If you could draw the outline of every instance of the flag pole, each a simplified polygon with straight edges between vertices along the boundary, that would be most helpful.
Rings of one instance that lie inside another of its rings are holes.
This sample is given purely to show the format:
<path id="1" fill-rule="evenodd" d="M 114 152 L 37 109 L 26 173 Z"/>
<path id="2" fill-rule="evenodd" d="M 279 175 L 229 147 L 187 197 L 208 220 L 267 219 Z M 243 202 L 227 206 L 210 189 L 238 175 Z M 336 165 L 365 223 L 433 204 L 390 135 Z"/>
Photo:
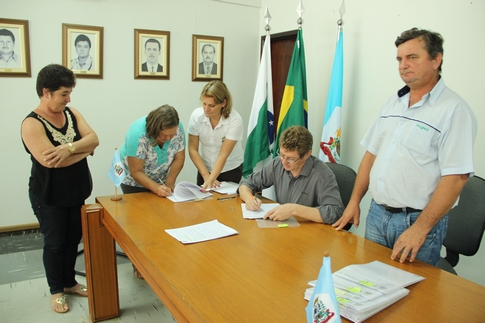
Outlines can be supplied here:
<path id="1" fill-rule="evenodd" d="M 115 195 L 109 199 L 113 200 L 111 201 L 118 201 L 122 200 L 122 197 L 118 195 L 117 191 L 117 187 L 115 184 Z"/>

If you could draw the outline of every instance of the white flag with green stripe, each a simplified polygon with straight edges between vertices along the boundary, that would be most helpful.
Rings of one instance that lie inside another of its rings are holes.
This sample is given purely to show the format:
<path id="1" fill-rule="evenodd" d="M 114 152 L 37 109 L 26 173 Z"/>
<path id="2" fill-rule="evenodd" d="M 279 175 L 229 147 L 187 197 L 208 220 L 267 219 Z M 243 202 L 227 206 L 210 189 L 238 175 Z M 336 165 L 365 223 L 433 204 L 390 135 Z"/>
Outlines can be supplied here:
<path id="1" fill-rule="evenodd" d="M 258 163 L 262 163 L 266 158 L 272 154 L 274 138 L 274 120 L 273 107 L 272 84 L 271 59 L 270 35 L 266 35 L 261 60 L 252 108 L 248 126 L 248 136 L 245 149 L 243 168 L 243 176 L 246 177 L 251 174 Z"/>

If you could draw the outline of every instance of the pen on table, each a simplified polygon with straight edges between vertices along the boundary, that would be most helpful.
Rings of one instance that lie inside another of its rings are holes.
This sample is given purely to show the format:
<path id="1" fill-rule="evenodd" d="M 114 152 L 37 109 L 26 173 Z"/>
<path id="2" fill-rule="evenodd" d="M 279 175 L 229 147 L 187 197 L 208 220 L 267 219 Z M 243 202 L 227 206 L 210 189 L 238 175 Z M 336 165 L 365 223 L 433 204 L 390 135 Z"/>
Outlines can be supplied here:
<path id="1" fill-rule="evenodd" d="M 227 200 L 231 199 L 236 197 L 236 195 L 233 196 L 223 197 L 218 198 L 218 200 L 224 201 Z"/>

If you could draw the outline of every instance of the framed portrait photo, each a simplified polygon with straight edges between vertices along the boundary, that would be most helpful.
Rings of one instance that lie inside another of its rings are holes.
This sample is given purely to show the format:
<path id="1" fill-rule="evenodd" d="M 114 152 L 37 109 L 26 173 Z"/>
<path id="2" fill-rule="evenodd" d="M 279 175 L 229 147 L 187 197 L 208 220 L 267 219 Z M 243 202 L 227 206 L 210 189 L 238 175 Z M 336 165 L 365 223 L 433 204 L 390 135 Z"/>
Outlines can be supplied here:
<path id="1" fill-rule="evenodd" d="M 134 78 L 137 79 L 170 79 L 170 31 L 164 31 L 135 29 L 134 43 L 135 41 Z"/>
<path id="2" fill-rule="evenodd" d="M 30 47 L 29 46 L 29 26 L 27 20 L 20 20 L 0 18 L 0 77 L 31 77 Z"/>
<path id="3" fill-rule="evenodd" d="M 63 65 L 71 69 L 78 78 L 103 78 L 103 40 L 104 28 L 95 26 L 74 25 L 68 24 L 62 24 L 62 61 Z"/>
<path id="4" fill-rule="evenodd" d="M 223 72 L 223 52 L 224 38 L 222 37 L 197 35 L 193 35 L 192 40 L 192 46 L 193 50 L 192 57 L 192 81 L 222 80 Z"/>

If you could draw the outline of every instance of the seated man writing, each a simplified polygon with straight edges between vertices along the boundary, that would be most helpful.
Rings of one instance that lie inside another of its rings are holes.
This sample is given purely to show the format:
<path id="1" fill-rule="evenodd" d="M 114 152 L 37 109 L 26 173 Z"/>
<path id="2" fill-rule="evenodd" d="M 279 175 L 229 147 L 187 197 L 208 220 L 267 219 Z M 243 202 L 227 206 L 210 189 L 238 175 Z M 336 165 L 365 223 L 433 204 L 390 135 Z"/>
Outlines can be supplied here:
<path id="1" fill-rule="evenodd" d="M 238 189 L 241 199 L 245 201 L 247 210 L 258 210 L 262 201 L 252 195 L 274 185 L 276 200 L 281 205 L 267 212 L 263 218 L 274 220 L 285 220 L 292 216 L 296 216 L 316 222 L 331 224 L 335 223 L 342 215 L 344 208 L 334 174 L 322 161 L 311 155 L 313 140 L 312 134 L 305 128 L 301 126 L 293 126 L 286 129 L 280 137 L 279 146 L 279 156 L 267 164 L 258 172 L 252 174 L 242 181 Z"/>

